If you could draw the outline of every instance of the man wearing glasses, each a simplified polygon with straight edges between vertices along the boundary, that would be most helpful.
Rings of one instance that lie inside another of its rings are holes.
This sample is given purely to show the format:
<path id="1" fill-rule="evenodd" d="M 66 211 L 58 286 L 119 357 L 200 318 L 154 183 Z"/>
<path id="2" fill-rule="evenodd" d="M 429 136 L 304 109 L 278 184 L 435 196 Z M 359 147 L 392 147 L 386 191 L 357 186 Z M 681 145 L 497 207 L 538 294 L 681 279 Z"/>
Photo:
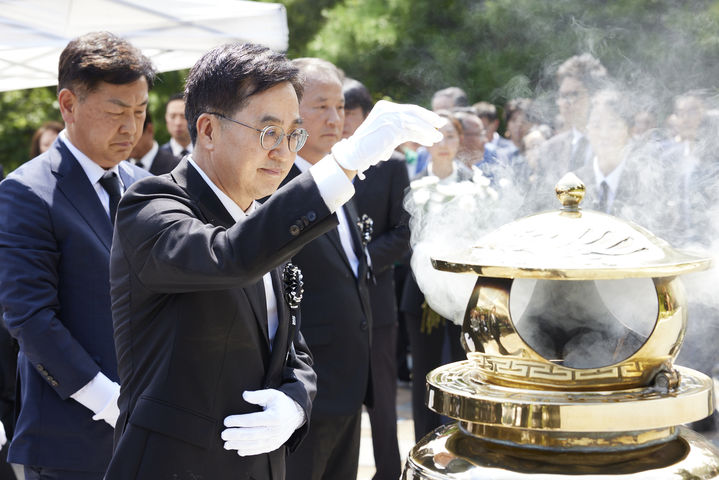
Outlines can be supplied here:
<path id="1" fill-rule="evenodd" d="M 360 131 L 323 160 L 275 193 L 307 138 L 298 109 L 303 89 L 298 70 L 282 55 L 254 44 L 220 46 L 204 55 L 190 72 L 185 89 L 186 113 L 194 149 L 170 174 L 150 178 L 127 191 L 119 205 L 111 266 L 112 305 L 121 389 L 114 455 L 105 478 L 110 479 L 283 479 L 285 451 L 295 449 L 307 431 L 316 382 L 310 355 L 300 331 L 299 302 L 302 292 L 301 275 L 286 261 L 304 245 L 337 225 L 336 210 L 353 195 L 352 178 L 383 158 L 398 144 L 408 140 L 430 144 L 441 138 L 436 129 L 443 121 L 421 107 L 383 103 Z M 261 207 L 254 201 L 273 194 Z"/>

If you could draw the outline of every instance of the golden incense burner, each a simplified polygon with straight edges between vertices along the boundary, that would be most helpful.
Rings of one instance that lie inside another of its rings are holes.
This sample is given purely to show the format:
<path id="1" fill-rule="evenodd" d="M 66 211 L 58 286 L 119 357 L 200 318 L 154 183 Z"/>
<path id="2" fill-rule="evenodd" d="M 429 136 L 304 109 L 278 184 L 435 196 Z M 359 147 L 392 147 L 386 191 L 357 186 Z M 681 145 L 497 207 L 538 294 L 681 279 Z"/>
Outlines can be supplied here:
<path id="1" fill-rule="evenodd" d="M 568 173 L 556 187 L 562 210 L 534 215 L 512 222 L 483 237 L 470 251 L 431 261 L 438 270 L 478 275 L 464 318 L 462 343 L 469 359 L 435 369 L 427 377 L 427 407 L 459 422 L 436 429 L 420 441 L 409 454 L 403 479 L 558 479 L 585 474 L 585 478 L 670 479 L 706 479 L 719 477 L 719 452 L 701 436 L 680 425 L 705 418 L 714 412 L 713 381 L 702 373 L 673 365 L 684 337 L 687 319 L 686 299 L 678 275 L 709 268 L 711 260 L 675 250 L 643 228 L 599 212 L 583 211 L 579 206 L 586 188 L 576 176 Z M 650 277 L 658 300 L 657 317 L 649 334 L 644 337 L 614 319 L 596 293 L 595 281 Z M 515 279 L 539 279 L 519 328 L 510 311 L 510 292 Z M 592 356 L 571 354 L 578 339 L 606 348 Z M 539 310 L 531 306 L 536 296 L 542 299 Z"/>

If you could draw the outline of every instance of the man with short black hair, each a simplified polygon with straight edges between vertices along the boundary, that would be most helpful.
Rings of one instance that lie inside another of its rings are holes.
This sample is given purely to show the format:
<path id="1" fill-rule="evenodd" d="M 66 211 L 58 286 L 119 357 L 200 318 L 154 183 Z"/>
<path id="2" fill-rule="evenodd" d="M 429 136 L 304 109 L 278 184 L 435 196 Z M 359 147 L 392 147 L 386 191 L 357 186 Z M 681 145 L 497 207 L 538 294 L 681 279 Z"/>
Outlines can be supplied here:
<path id="1" fill-rule="evenodd" d="M 110 305 L 109 264 L 114 215 L 121 194 L 137 179 L 149 174 L 125 161 L 141 133 L 148 100 L 155 73 L 150 61 L 128 42 L 112 34 L 104 32 L 87 34 L 70 41 L 60 56 L 58 82 L 58 104 L 66 126 L 49 150 L 24 164 L 0 184 L 0 298 L 7 327 L 20 344 L 18 363 L 20 410 L 7 460 L 24 466 L 26 480 L 102 480 L 112 452 L 112 434 L 117 418 L 118 377 Z"/>
<path id="2" fill-rule="evenodd" d="M 171 95 L 166 104 L 165 115 L 165 119 L 167 130 L 171 137 L 169 141 L 162 145 L 160 149 L 170 153 L 176 157 L 178 161 L 188 154 L 192 153 L 193 146 L 188 128 L 188 123 L 185 112 L 185 101 L 182 93 L 176 93 Z"/>
<path id="3" fill-rule="evenodd" d="M 161 149 L 158 144 L 154 139 L 154 125 L 149 110 L 147 110 L 142 134 L 132 151 L 130 155 L 130 161 L 135 165 L 148 171 L 154 175 L 158 175 L 170 172 L 179 162 L 179 159 L 166 149 Z"/>
<path id="4" fill-rule="evenodd" d="M 308 137 L 298 107 L 304 90 L 299 72 L 283 55 L 253 44 L 229 44 L 210 50 L 194 65 L 187 79 L 185 94 L 189 130 L 195 149 L 170 174 L 147 178 L 130 188 L 120 204 L 111 261 L 112 305 L 119 374 L 122 381 L 116 449 L 105 480 L 206 479 L 283 479 L 285 452 L 294 450 L 307 432 L 316 382 L 312 360 L 300 330 L 299 308 L 303 290 L 302 274 L 286 261 L 302 247 L 338 224 L 334 213 L 355 193 L 350 179 L 384 158 L 386 150 L 408 139 L 429 143 L 437 141 L 435 114 L 415 106 L 383 104 L 366 130 L 275 193 Z M 272 194 L 261 206 L 256 200 Z M 410 131 L 400 126 L 407 123 L 414 125 Z"/>

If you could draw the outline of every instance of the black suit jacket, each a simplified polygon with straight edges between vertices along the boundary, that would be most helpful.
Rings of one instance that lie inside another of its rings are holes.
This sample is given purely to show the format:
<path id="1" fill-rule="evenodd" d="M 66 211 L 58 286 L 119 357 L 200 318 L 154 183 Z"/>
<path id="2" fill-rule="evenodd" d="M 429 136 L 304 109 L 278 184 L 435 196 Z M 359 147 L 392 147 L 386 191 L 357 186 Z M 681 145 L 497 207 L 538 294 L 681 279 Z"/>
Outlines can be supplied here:
<path id="1" fill-rule="evenodd" d="M 116 431 L 116 448 L 106 479 L 162 479 L 284 478 L 284 447 L 268 454 L 244 457 L 223 449 L 221 433 L 225 416 L 258 411 L 260 407 L 244 402 L 243 391 L 273 388 L 286 393 L 303 408 L 309 420 L 316 379 L 306 344 L 294 323 L 300 323 L 297 313 L 293 318 L 284 298 L 278 267 L 300 248 L 336 225 L 309 174 L 300 176 L 237 225 L 196 169 L 185 158 L 171 174 L 149 178 L 128 191 L 119 205 L 111 268 L 112 304 L 119 373 L 121 380 L 120 417 Z M 280 323 L 271 350 L 268 339 L 262 275 L 272 272 Z M 293 449 L 307 430 L 305 423 L 286 444 Z M 307 220 L 301 231 L 291 227 L 300 219 Z"/>
<path id="2" fill-rule="evenodd" d="M 160 148 L 156 154 L 149 170 L 153 175 L 159 175 L 168 173 L 174 169 L 178 164 L 180 160 L 172 154 L 171 150 Z"/>
<path id="3" fill-rule="evenodd" d="M 410 250 L 409 242 L 410 234 L 408 223 L 408 215 L 403 206 L 404 194 L 409 185 L 409 179 L 403 156 L 395 152 L 391 158 L 372 167 L 365 172 L 366 180 L 355 179 L 354 185 L 356 192 L 354 198 L 359 215 L 367 214 L 373 221 L 373 231 L 372 238 L 367 247 L 372 264 L 375 280 L 369 287 L 372 310 L 373 327 L 377 328 L 394 324 L 397 320 L 397 307 L 394 286 L 394 265 L 401 260 Z"/>
<path id="4" fill-rule="evenodd" d="M 364 400 L 371 405 L 370 370 L 370 348 L 371 310 L 367 282 L 367 262 L 361 251 L 359 233 L 356 225 L 351 231 L 359 262 L 358 277 L 354 276 L 342 247 L 338 231 L 334 228 L 300 250 L 291 260 L 302 269 L 305 283 L 304 299 L 301 306 L 303 322 L 301 330 L 314 357 L 314 367 L 318 377 L 317 396 L 313 405 L 313 412 L 326 415 L 349 415 L 357 413 Z M 350 225 L 355 226 L 358 215 L 351 200 L 343 207 Z M 294 165 L 284 182 L 301 175 L 299 169 Z"/>

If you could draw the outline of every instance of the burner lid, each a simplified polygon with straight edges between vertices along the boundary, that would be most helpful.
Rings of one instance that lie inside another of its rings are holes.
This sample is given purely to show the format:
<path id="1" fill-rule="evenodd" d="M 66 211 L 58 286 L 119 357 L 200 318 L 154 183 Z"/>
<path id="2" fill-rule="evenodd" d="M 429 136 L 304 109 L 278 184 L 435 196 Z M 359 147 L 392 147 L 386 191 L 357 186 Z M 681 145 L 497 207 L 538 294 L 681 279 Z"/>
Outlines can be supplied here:
<path id="1" fill-rule="evenodd" d="M 562 205 L 562 209 L 529 216 L 507 224 L 481 238 L 470 250 L 431 259 L 433 266 L 438 270 L 461 273 L 472 273 L 488 277 L 587 280 L 672 276 L 710 268 L 711 259 L 672 248 L 669 244 L 638 225 L 601 212 L 581 209 L 579 205 L 584 197 L 585 185 L 575 174 L 567 173 L 556 186 L 555 191 Z"/>

